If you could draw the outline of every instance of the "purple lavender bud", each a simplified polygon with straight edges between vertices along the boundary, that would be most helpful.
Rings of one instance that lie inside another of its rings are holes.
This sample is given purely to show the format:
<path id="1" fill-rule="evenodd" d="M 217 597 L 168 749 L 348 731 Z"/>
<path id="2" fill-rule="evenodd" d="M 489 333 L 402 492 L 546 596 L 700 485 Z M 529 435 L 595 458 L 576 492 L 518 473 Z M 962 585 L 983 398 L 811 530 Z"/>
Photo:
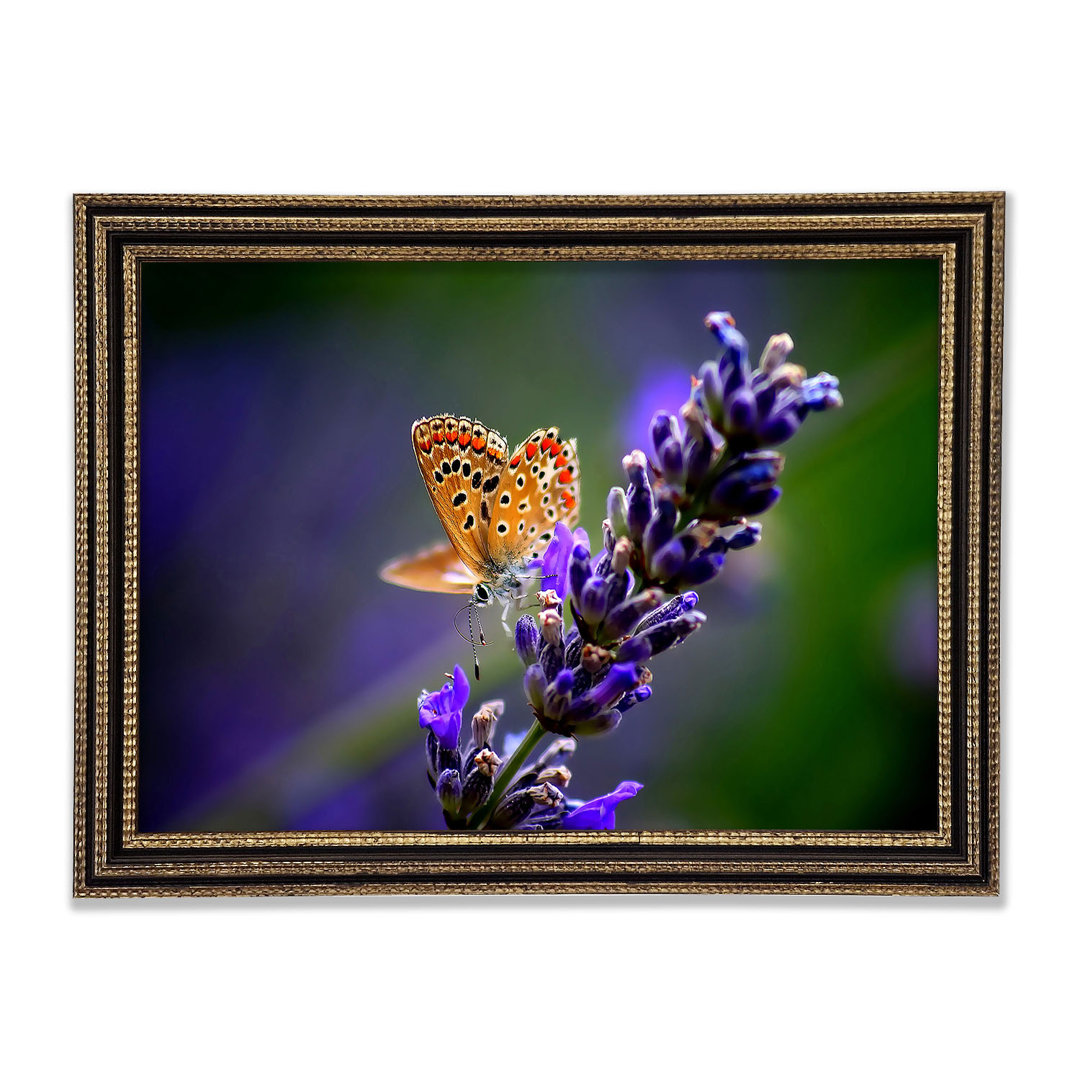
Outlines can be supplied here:
<path id="1" fill-rule="evenodd" d="M 460 772 L 461 768 L 461 757 L 460 752 L 457 747 L 447 748 L 440 745 L 437 756 L 436 769 L 436 775 L 446 770 L 451 769 Z"/>
<path id="2" fill-rule="evenodd" d="M 661 449 L 664 444 L 670 440 L 679 441 L 679 430 L 677 422 L 673 415 L 665 411 L 661 410 L 654 415 L 650 425 L 650 436 L 657 455 L 658 463 L 662 455 Z"/>
<path id="3" fill-rule="evenodd" d="M 527 697 L 533 708 L 539 712 L 543 710 L 544 693 L 548 681 L 540 664 L 532 664 L 524 673 L 524 686 Z"/>
<path id="4" fill-rule="evenodd" d="M 715 423 L 719 424 L 722 420 L 724 412 L 724 389 L 718 366 L 715 361 L 709 361 L 702 365 L 699 372 L 701 402 L 704 408 Z"/>
<path id="5" fill-rule="evenodd" d="M 789 390 L 787 381 L 783 379 L 772 379 L 760 374 L 760 383 L 755 378 L 754 394 L 758 416 L 765 418 L 773 408 L 779 392 L 787 390 L 785 397 L 790 400 L 797 400 L 794 394 Z"/>
<path id="6" fill-rule="evenodd" d="M 538 626 L 531 615 L 525 614 L 520 617 L 515 628 L 515 648 L 523 664 L 527 666 L 535 663 L 537 659 L 540 636 Z"/>
<path id="7" fill-rule="evenodd" d="M 688 590 L 673 597 L 661 607 L 644 618 L 638 625 L 635 632 L 639 634 L 660 623 L 672 620 L 694 609 L 699 601 L 698 593 Z"/>
<path id="8" fill-rule="evenodd" d="M 459 812 L 462 816 L 470 814 L 480 807 L 489 797 L 493 787 L 493 776 L 477 768 L 471 772 L 462 786 Z"/>
<path id="9" fill-rule="evenodd" d="M 666 582 L 677 576 L 680 571 L 687 561 L 688 556 L 686 538 L 681 536 L 673 539 L 661 547 L 655 554 L 650 562 L 651 574 L 656 581 Z"/>
<path id="10" fill-rule="evenodd" d="M 839 383 L 837 378 L 827 373 L 823 372 L 804 381 L 801 387 L 802 400 L 806 407 L 813 411 L 819 411 L 842 406 L 843 400 L 838 388 Z"/>
<path id="11" fill-rule="evenodd" d="M 583 649 L 582 664 L 573 670 L 574 680 L 572 694 L 574 698 L 579 697 L 591 688 L 596 678 L 596 674 L 599 669 L 594 669 L 592 665 L 585 666 L 585 654 Z"/>
<path id="12" fill-rule="evenodd" d="M 623 459 L 624 467 L 632 480 L 627 493 L 627 524 L 629 535 L 636 540 L 640 540 L 646 526 L 654 511 L 653 491 L 646 475 L 647 462 L 644 454 L 638 449 Z"/>
<path id="13" fill-rule="evenodd" d="M 759 507 L 772 505 L 775 500 L 757 498 L 758 494 L 772 491 L 782 464 L 781 455 L 770 452 L 761 452 L 754 454 L 746 454 L 738 459 L 721 474 L 712 490 L 709 507 L 710 513 L 718 519 L 725 517 L 740 517 L 762 512 Z"/>
<path id="14" fill-rule="evenodd" d="M 610 573 L 605 580 L 606 589 L 605 604 L 605 610 L 612 610 L 626 599 L 633 582 L 633 576 L 629 571 L 624 569 L 621 573 L 617 572 Z"/>
<path id="15" fill-rule="evenodd" d="M 684 457 L 682 445 L 680 440 L 673 438 L 664 442 L 658 451 L 658 462 L 666 478 L 673 483 L 681 480 L 684 466 Z"/>
<path id="16" fill-rule="evenodd" d="M 713 446 L 708 442 L 697 438 L 687 439 L 685 447 L 685 473 L 687 490 L 692 492 L 697 490 L 705 479 L 713 459 Z"/>
<path id="17" fill-rule="evenodd" d="M 609 493 L 606 507 L 607 517 L 612 533 L 617 537 L 628 535 L 628 525 L 627 521 L 628 505 L 626 492 L 620 487 L 613 487 Z"/>
<path id="18" fill-rule="evenodd" d="M 546 717 L 557 720 L 563 716 L 570 704 L 574 681 L 574 677 L 571 671 L 563 669 L 555 677 L 554 681 L 549 684 L 545 691 L 543 698 L 543 712 Z"/>
<path id="19" fill-rule="evenodd" d="M 588 736 L 607 734 L 615 730 L 621 721 L 621 715 L 619 711 L 613 709 L 574 724 L 575 735 Z"/>
<path id="20" fill-rule="evenodd" d="M 669 499 L 661 499 L 658 504 L 645 529 L 642 544 L 646 560 L 651 561 L 655 552 L 670 541 L 673 536 L 677 517 L 677 511 L 673 502 Z"/>
<path id="21" fill-rule="evenodd" d="M 652 489 L 647 486 L 640 488 L 631 486 L 628 496 L 629 501 L 627 523 L 630 537 L 638 541 L 642 538 L 645 529 L 653 513 L 654 506 Z"/>
<path id="22" fill-rule="evenodd" d="M 611 564 L 611 551 L 605 550 L 593 561 L 592 568 L 592 574 L 597 577 L 604 577 L 608 574 Z"/>
<path id="23" fill-rule="evenodd" d="M 575 700 L 566 714 L 566 719 L 576 724 L 610 708 L 629 690 L 635 687 L 640 680 L 637 666 L 630 663 L 615 663 L 599 682 Z"/>
<path id="24" fill-rule="evenodd" d="M 623 457 L 622 464 L 631 485 L 638 487 L 648 486 L 648 463 L 645 454 L 638 448 Z"/>
<path id="25" fill-rule="evenodd" d="M 707 583 L 718 575 L 723 565 L 723 556 L 717 555 L 703 555 L 687 563 L 679 576 L 680 585 L 699 585 Z"/>
<path id="26" fill-rule="evenodd" d="M 539 663 L 547 682 L 551 682 L 564 666 L 564 651 L 561 644 L 551 645 L 545 642 L 541 645 Z"/>
<path id="27" fill-rule="evenodd" d="M 743 513 L 747 515 L 759 515 L 764 513 L 778 502 L 782 494 L 782 490 L 779 486 L 768 489 L 750 493 L 743 502 Z"/>
<path id="28" fill-rule="evenodd" d="M 705 623 L 706 617 L 702 612 L 692 611 L 683 614 L 672 620 L 663 622 L 652 627 L 640 636 L 648 645 L 651 657 L 657 655 L 681 643 L 691 633 Z"/>
<path id="29" fill-rule="evenodd" d="M 590 554 L 587 548 L 582 545 L 575 545 L 571 557 L 569 568 L 569 583 L 570 593 L 576 605 L 580 611 L 582 591 L 591 571 Z"/>
<path id="30" fill-rule="evenodd" d="M 728 395 L 725 401 L 725 415 L 724 431 L 733 435 L 740 434 L 749 430 L 753 427 L 758 415 L 758 404 L 754 395 L 746 386 L 734 390 Z"/>
<path id="31" fill-rule="evenodd" d="M 619 647 L 615 658 L 617 662 L 637 664 L 642 663 L 649 659 L 654 652 L 650 641 L 647 637 L 635 634 L 624 641 Z"/>
<path id="32" fill-rule="evenodd" d="M 760 446 L 772 446 L 779 445 L 791 438 L 799 428 L 802 422 L 798 412 L 797 404 L 791 403 L 788 407 L 775 410 L 758 425 L 757 432 L 757 441 Z"/>
<path id="33" fill-rule="evenodd" d="M 643 617 L 662 603 L 664 598 L 664 591 L 658 588 L 648 588 L 626 600 L 609 613 L 601 629 L 605 637 L 611 640 L 617 640 L 630 632 Z"/>
<path id="34" fill-rule="evenodd" d="M 446 769 L 440 773 L 436 784 L 435 793 L 446 812 L 454 816 L 458 814 L 460 808 L 462 792 L 462 785 L 459 771 L 452 769 Z"/>
<path id="35" fill-rule="evenodd" d="M 746 340 L 740 332 L 735 329 L 735 321 L 728 312 L 714 312 L 706 316 L 705 324 L 715 335 L 721 346 L 721 352 L 718 358 L 718 365 L 724 389 L 724 398 L 728 397 L 732 391 L 743 385 L 749 377 L 748 348 Z"/>
<path id="36" fill-rule="evenodd" d="M 616 709 L 623 715 L 630 709 L 651 697 L 652 693 L 651 687 L 646 685 L 637 688 L 628 692 L 616 705 Z"/>
<path id="37" fill-rule="evenodd" d="M 735 533 L 727 538 L 726 545 L 729 551 L 740 550 L 756 544 L 761 538 L 761 523 L 753 522 L 744 525 Z"/>
<path id="38" fill-rule="evenodd" d="M 579 663 L 584 643 L 576 627 L 572 627 L 565 638 L 564 655 L 564 666 L 571 668 L 575 667 Z"/>
<path id="39" fill-rule="evenodd" d="M 533 810 L 536 804 L 533 798 L 527 790 L 517 790 L 501 800 L 490 820 L 489 829 L 504 830 L 513 829 L 524 821 Z"/>
<path id="40" fill-rule="evenodd" d="M 607 588 L 604 580 L 596 577 L 590 577 L 586 582 L 582 592 L 579 614 L 585 623 L 590 626 L 595 626 L 602 621 L 607 611 Z"/>

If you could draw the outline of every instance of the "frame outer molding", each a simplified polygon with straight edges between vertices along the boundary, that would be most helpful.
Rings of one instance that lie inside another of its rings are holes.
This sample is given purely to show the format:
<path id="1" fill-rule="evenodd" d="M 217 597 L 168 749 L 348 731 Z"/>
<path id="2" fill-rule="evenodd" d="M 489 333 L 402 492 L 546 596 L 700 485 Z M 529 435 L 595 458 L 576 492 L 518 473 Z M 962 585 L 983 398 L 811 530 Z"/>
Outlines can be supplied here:
<path id="1" fill-rule="evenodd" d="M 74 216 L 76 499 L 74 890 L 76 896 L 155 896 L 485 892 L 710 892 L 996 894 L 999 881 L 999 614 L 1004 195 L 1000 193 L 919 193 L 895 195 L 386 198 L 274 196 L 75 196 Z M 594 834 L 260 833 L 149 834 L 137 832 L 138 738 L 138 503 L 139 271 L 144 261 L 156 259 L 488 259 L 521 258 L 937 258 L 941 267 L 941 357 L 939 437 L 939 830 L 935 833 L 855 833 L 691 831 Z M 963 766 L 962 836 L 954 833 L 959 763 Z M 958 680 L 954 644 L 959 640 L 967 663 Z M 953 601 L 959 582 L 967 585 L 959 611 Z M 959 720 L 964 737 L 958 744 L 952 733 Z M 967 488 L 953 484 L 959 466 Z"/>

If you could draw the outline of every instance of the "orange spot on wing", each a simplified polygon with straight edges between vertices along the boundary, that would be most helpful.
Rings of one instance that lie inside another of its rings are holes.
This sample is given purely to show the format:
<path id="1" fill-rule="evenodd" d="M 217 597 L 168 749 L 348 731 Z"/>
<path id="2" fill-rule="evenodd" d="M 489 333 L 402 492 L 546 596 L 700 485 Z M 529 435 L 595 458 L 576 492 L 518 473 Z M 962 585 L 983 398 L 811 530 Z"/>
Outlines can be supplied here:
<path id="1" fill-rule="evenodd" d="M 555 461 L 556 467 L 562 468 L 568 465 L 568 460 L 563 454 L 559 454 Z"/>
<path id="2" fill-rule="evenodd" d="M 442 431 L 436 431 L 432 433 L 432 438 L 435 443 L 442 443 L 444 438 Z"/>
<path id="3" fill-rule="evenodd" d="M 564 491 L 562 494 L 562 498 L 566 509 L 571 510 L 576 506 L 576 500 L 569 491 Z"/>
<path id="4" fill-rule="evenodd" d="M 536 455 L 538 448 L 536 443 L 529 442 L 526 446 L 525 451 L 527 460 L 531 460 Z"/>
<path id="5" fill-rule="evenodd" d="M 558 482 L 565 484 L 571 483 L 572 473 L 570 469 L 563 469 L 558 476 Z"/>
<path id="6" fill-rule="evenodd" d="M 477 436 L 472 439 L 472 447 L 475 451 L 479 452 L 483 450 L 486 443 L 485 437 Z"/>
<path id="7" fill-rule="evenodd" d="M 547 451 L 552 444 L 553 440 L 550 438 L 546 437 L 540 442 L 540 447 L 542 451 Z"/>
<path id="8" fill-rule="evenodd" d="M 468 447 L 471 437 L 471 433 L 467 431 L 459 434 L 457 441 L 461 447 Z"/>
<path id="9" fill-rule="evenodd" d="M 521 457 L 520 455 L 516 455 L 510 460 L 509 465 L 516 468 L 520 463 Z"/>

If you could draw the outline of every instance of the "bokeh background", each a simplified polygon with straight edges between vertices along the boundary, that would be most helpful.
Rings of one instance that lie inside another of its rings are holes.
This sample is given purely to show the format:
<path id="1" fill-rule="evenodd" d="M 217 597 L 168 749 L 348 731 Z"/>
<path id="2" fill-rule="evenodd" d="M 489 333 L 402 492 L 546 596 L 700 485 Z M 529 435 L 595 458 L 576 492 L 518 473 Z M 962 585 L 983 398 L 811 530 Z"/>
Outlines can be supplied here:
<path id="1" fill-rule="evenodd" d="M 607 489 L 622 480 L 620 457 L 644 440 L 650 414 L 685 400 L 690 374 L 715 351 L 701 320 L 710 309 L 731 310 L 756 357 L 771 332 L 791 332 L 799 364 L 839 376 L 846 407 L 810 420 L 785 448 L 784 497 L 763 519 L 763 543 L 732 555 L 719 579 L 701 590 L 707 627 L 654 665 L 654 696 L 608 737 L 583 742 L 574 758 L 571 794 L 588 799 L 629 778 L 646 784 L 641 796 L 619 807 L 624 828 L 931 829 L 937 827 L 936 596 L 937 264 L 929 260 L 590 263 L 163 263 L 144 266 L 142 283 L 140 756 L 139 827 L 143 830 L 439 829 L 442 820 L 426 780 L 415 698 L 470 653 L 451 625 L 461 599 L 400 590 L 377 579 L 382 562 L 442 537 L 412 455 L 408 431 L 416 416 L 445 411 L 475 416 L 515 443 L 535 427 L 553 423 L 580 441 L 584 525 L 598 542 Z M 490 614 L 480 683 L 472 697 L 505 697 L 504 733 L 528 727 L 517 658 Z"/>

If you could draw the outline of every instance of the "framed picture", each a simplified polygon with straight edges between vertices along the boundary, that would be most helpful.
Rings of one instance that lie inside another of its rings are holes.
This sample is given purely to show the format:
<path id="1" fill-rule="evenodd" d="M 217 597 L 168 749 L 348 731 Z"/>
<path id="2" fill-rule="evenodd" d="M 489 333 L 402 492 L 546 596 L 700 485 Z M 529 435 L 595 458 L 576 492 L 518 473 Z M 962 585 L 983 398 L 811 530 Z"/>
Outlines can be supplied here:
<path id="1" fill-rule="evenodd" d="M 997 192 L 895 195 L 387 198 L 79 195 L 74 201 L 77 532 L 74 889 L 78 897 L 451 892 L 711 892 L 995 894 L 998 887 L 998 621 L 1004 196 Z"/>

